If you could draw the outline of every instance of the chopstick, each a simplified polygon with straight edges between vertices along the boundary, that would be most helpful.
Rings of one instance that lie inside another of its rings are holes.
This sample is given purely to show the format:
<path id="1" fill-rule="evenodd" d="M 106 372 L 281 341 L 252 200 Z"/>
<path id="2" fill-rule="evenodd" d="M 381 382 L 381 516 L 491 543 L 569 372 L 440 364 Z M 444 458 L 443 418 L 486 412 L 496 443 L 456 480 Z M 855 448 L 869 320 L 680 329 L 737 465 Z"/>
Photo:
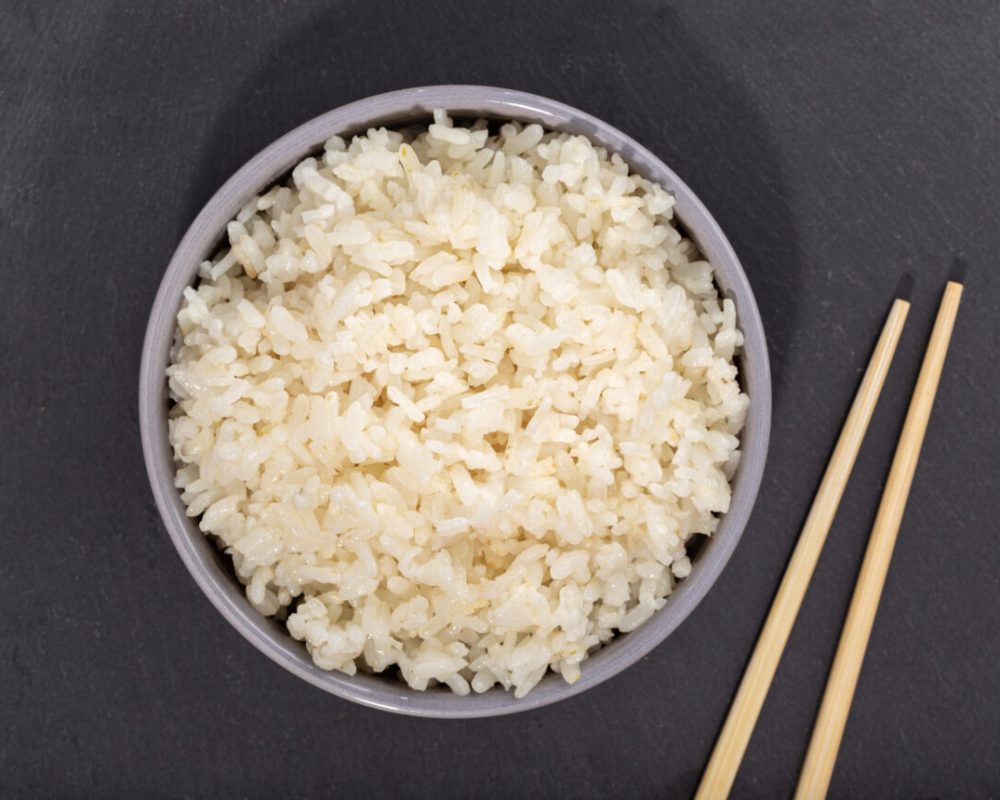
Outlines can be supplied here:
<path id="1" fill-rule="evenodd" d="M 928 423 L 962 294 L 962 285 L 952 281 L 947 284 L 902 430 L 830 674 L 795 794 L 796 799 L 822 798 L 826 795 L 851 704 Z"/>
<path id="2" fill-rule="evenodd" d="M 909 310 L 909 302 L 897 298 L 892 306 L 825 473 L 770 611 L 696 795 L 696 800 L 725 797 L 729 793 L 831 525 L 886 377 Z"/>

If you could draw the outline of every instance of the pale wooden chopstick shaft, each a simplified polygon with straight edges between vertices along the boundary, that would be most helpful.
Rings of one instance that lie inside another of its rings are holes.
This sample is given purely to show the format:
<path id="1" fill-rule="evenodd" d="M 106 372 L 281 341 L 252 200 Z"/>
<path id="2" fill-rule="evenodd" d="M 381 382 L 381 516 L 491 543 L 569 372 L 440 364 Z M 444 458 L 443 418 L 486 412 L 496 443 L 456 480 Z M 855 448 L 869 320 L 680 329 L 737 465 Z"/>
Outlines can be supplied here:
<path id="1" fill-rule="evenodd" d="M 798 784 L 795 797 L 799 800 L 821 798 L 826 795 L 852 700 L 926 430 L 952 332 L 962 291 L 960 283 L 948 282 L 903 427 L 840 640 Z"/>
<path id="2" fill-rule="evenodd" d="M 728 795 L 827 535 L 882 388 L 906 319 L 910 303 L 896 299 L 886 321 L 778 591 L 697 793 L 697 800 L 724 797 Z"/>

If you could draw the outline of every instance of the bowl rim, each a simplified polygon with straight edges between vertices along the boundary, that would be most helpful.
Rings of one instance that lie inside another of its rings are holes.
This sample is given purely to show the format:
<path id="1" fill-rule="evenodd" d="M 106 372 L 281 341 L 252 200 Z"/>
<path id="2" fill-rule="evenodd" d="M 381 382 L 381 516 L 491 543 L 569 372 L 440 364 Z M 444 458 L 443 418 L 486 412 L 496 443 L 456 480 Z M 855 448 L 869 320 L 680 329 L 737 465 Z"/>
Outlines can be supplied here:
<path id="1" fill-rule="evenodd" d="M 691 189 L 658 157 L 623 132 L 585 112 L 546 97 L 510 89 L 472 85 L 440 85 L 404 89 L 368 97 L 328 111 L 291 130 L 247 161 L 207 202 L 183 236 L 166 269 L 153 304 L 144 339 L 139 377 L 139 420 L 144 460 L 158 510 L 173 544 L 192 577 L 217 610 L 250 643 L 289 672 L 336 696 L 375 708 L 415 716 L 445 718 L 489 717 L 538 708 L 576 695 L 607 680 L 648 654 L 684 621 L 709 591 L 737 546 L 753 509 L 767 456 L 771 417 L 771 386 L 769 360 L 761 318 L 745 272 L 722 229 Z M 741 385 L 751 400 L 741 440 L 742 458 L 735 474 L 730 508 L 696 558 L 690 575 L 680 582 L 664 606 L 634 632 L 616 637 L 582 663 L 582 677 L 573 685 L 551 672 L 521 700 L 499 688 L 459 697 L 444 689 L 420 692 L 373 675 L 348 676 L 315 667 L 303 644 L 290 638 L 284 626 L 252 609 L 241 586 L 224 569 L 223 555 L 187 515 L 174 484 L 174 464 L 167 436 L 167 390 L 165 373 L 183 289 L 195 280 L 199 263 L 220 243 L 226 224 L 246 202 L 335 135 L 352 134 L 373 125 L 400 125 L 429 117 L 434 108 L 445 108 L 450 114 L 539 122 L 547 128 L 581 134 L 622 156 L 631 169 L 659 183 L 676 197 L 676 217 L 713 267 L 721 294 L 734 300 L 744 342 L 740 358 Z"/>

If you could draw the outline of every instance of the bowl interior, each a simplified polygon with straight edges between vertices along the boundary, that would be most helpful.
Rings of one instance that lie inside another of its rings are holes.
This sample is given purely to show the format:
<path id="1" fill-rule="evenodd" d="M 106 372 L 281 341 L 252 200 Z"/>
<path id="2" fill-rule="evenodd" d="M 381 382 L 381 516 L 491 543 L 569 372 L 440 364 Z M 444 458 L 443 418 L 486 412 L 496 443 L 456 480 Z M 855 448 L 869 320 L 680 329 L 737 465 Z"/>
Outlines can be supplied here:
<path id="1" fill-rule="evenodd" d="M 173 256 L 155 300 L 146 335 L 140 378 L 140 424 L 147 467 L 156 500 L 171 538 L 192 575 L 219 611 L 255 646 L 294 674 L 332 693 L 376 708 L 417 715 L 443 717 L 489 716 L 535 708 L 576 694 L 609 678 L 639 659 L 669 635 L 703 598 L 734 550 L 752 509 L 766 457 L 770 418 L 770 375 L 762 325 L 746 276 L 720 228 L 691 190 L 653 154 L 616 129 L 580 111 L 548 99 L 509 90 L 471 86 L 442 86 L 407 90 L 372 97 L 329 112 L 297 128 L 254 157 L 222 187 L 199 214 Z M 427 122 L 435 108 L 445 108 L 453 117 L 538 122 L 548 128 L 582 135 L 618 154 L 637 172 L 661 185 L 676 196 L 678 224 L 714 266 L 720 293 L 733 299 L 746 343 L 737 359 L 743 387 L 752 400 L 741 442 L 742 458 L 733 481 L 732 503 L 714 536 L 694 544 L 691 575 L 679 583 L 663 608 L 633 633 L 618 636 L 584 661 L 581 680 L 570 686 L 559 675 L 548 674 L 523 700 L 496 688 L 480 695 L 458 697 L 442 686 L 419 693 L 389 674 L 349 676 L 316 668 L 301 642 L 293 640 L 282 624 L 255 611 L 247 601 L 229 560 L 187 515 L 173 484 L 174 467 L 165 424 L 170 402 L 164 376 L 183 289 L 195 281 L 198 265 L 221 245 L 226 224 L 250 198 L 286 176 L 298 161 L 319 150 L 330 135 L 353 135 L 373 126 L 400 127 Z"/>

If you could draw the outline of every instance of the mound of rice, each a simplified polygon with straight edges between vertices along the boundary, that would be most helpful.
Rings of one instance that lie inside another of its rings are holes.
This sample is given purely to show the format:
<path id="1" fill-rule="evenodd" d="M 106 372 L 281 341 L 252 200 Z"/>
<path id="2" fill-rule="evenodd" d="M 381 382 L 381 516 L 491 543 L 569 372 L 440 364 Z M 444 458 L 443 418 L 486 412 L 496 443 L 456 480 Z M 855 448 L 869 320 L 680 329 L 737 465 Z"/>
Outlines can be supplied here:
<path id="1" fill-rule="evenodd" d="M 484 122 L 462 129 L 440 111 L 428 128 L 399 132 L 372 129 L 348 143 L 334 136 L 321 155 L 299 163 L 288 186 L 277 186 L 249 202 L 227 229 L 229 247 L 201 267 L 199 284 L 185 291 L 168 378 L 175 404 L 169 426 L 186 511 L 230 554 L 251 603 L 263 614 L 277 616 L 325 670 L 382 672 L 396 665 L 404 681 L 418 690 L 442 682 L 459 695 L 499 685 L 523 697 L 550 669 L 575 682 L 588 652 L 647 621 L 691 568 L 684 546 L 695 533 L 711 534 L 727 509 L 747 402 L 732 357 L 742 343 L 732 302 L 718 298 L 711 268 L 672 224 L 673 197 L 585 138 L 509 123 L 492 136 Z"/>

